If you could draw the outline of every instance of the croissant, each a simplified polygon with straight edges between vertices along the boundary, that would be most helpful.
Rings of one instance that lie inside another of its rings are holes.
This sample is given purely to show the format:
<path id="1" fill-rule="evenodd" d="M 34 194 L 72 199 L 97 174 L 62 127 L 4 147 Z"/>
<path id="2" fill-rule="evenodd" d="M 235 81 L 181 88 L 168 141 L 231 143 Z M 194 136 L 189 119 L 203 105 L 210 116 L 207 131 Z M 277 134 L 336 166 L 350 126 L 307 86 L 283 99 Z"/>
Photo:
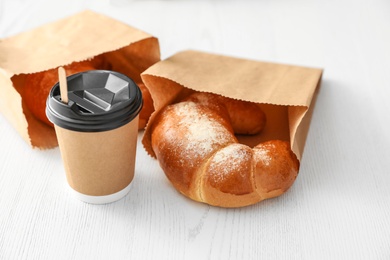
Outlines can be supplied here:
<path id="1" fill-rule="evenodd" d="M 291 151 L 289 142 L 277 140 L 273 140 L 258 144 L 254 148 L 238 143 L 235 134 L 253 134 L 258 133 L 263 129 L 266 120 L 263 112 L 256 104 L 227 98 L 218 95 L 206 93 L 196 93 L 182 101 L 165 107 L 156 117 L 151 126 L 151 144 L 160 165 L 169 180 L 178 191 L 193 200 L 221 207 L 241 207 L 253 204 L 263 200 L 281 195 L 292 185 L 297 176 L 299 168 L 299 162 L 295 154 Z"/>

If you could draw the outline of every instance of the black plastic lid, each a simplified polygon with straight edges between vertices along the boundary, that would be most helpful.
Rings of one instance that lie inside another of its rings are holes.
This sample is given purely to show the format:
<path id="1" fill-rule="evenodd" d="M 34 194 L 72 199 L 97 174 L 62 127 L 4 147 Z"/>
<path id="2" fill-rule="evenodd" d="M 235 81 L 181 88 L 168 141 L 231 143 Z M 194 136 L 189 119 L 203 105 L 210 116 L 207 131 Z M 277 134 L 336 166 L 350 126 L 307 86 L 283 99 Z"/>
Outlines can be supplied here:
<path id="1" fill-rule="evenodd" d="M 83 132 L 97 132 L 111 130 L 117 128 L 126 124 L 135 118 L 139 113 L 143 105 L 142 98 L 142 94 L 138 86 L 128 77 L 118 72 L 103 70 L 92 70 L 75 74 L 67 77 L 68 93 L 69 104 L 61 102 L 59 83 L 53 86 L 48 97 L 46 107 L 46 115 L 51 122 L 56 125 L 66 129 Z"/>

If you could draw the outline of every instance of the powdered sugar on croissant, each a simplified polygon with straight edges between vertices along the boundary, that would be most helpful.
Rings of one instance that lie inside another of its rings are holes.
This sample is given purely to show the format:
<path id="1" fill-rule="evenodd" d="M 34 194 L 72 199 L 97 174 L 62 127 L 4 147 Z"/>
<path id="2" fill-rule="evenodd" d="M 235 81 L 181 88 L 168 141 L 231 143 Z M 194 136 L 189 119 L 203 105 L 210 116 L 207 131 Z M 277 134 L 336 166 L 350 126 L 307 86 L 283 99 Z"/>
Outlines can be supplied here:
<path id="1" fill-rule="evenodd" d="M 252 103 L 225 98 L 214 94 L 202 93 L 196 93 L 183 101 L 166 107 L 155 119 L 152 126 L 151 137 L 152 147 L 161 166 L 166 175 L 176 189 L 189 198 L 212 205 L 224 207 L 240 207 L 253 204 L 267 198 L 275 197 L 285 192 L 293 183 L 298 173 L 299 163 L 295 155 L 291 150 L 288 142 L 276 140 L 266 142 L 251 148 L 238 142 L 234 133 L 247 133 L 254 134 L 260 132 L 265 124 L 265 115 L 258 106 Z"/>

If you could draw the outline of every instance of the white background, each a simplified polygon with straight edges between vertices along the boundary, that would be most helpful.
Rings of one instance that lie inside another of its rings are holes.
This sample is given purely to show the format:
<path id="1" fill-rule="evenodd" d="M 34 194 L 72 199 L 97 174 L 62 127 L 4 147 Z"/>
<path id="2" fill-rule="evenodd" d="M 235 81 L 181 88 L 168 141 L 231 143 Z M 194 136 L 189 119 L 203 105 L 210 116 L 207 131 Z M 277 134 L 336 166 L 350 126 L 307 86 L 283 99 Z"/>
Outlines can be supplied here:
<path id="1" fill-rule="evenodd" d="M 0 0 L 0 38 L 8 37 L 51 21 L 88 9 L 103 13 L 159 37 L 162 59 L 184 49 L 195 49 L 244 58 L 324 68 L 322 85 L 314 112 L 299 175 L 292 188 L 280 197 L 240 209 L 225 209 L 212 207 L 194 202 L 178 194 L 166 179 L 157 162 L 146 155 L 142 145 L 138 144 L 136 174 L 131 191 L 124 199 L 112 204 L 96 206 L 83 203 L 72 198 L 66 189 L 63 166 L 58 149 L 43 151 L 31 149 L 0 113 L 0 259 L 390 259 L 390 41 L 390 2 L 386 0 L 270 1 L 192 1 L 188 0 L 142 1 L 131 0 L 93 1 L 44 1 Z"/>

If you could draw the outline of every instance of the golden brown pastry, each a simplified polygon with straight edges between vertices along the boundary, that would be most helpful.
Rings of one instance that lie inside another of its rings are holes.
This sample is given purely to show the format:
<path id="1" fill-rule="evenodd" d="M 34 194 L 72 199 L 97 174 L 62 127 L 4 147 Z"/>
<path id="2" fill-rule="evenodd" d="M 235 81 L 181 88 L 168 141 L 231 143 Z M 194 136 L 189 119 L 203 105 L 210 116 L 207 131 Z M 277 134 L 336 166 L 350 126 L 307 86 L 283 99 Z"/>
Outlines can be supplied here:
<path id="1" fill-rule="evenodd" d="M 219 95 L 202 93 L 194 93 L 184 100 L 187 101 L 192 101 L 200 104 L 215 109 L 219 114 L 224 113 L 225 110 L 228 113 L 233 130 L 235 134 L 245 134 L 250 135 L 260 133 L 264 127 L 266 122 L 266 117 L 263 111 L 259 108 L 257 104 L 238 100 L 225 97 Z M 220 105 L 222 102 L 223 106 Z"/>
<path id="2" fill-rule="evenodd" d="M 241 132 L 254 134 L 261 131 L 265 123 L 265 116 L 258 106 L 251 103 L 224 98 L 213 94 L 197 93 L 181 102 L 167 106 L 156 116 L 151 129 L 151 137 L 152 147 L 161 166 L 166 175 L 176 189 L 186 196 L 194 200 L 221 207 L 240 207 L 250 205 L 265 199 L 274 197 L 282 194 L 292 185 L 298 173 L 299 163 L 288 142 L 274 140 L 262 143 L 253 148 L 238 143 L 233 129 L 237 129 Z M 236 122 L 237 126 L 232 126 L 232 122 Z M 240 113 L 245 110 L 245 114 Z"/>

